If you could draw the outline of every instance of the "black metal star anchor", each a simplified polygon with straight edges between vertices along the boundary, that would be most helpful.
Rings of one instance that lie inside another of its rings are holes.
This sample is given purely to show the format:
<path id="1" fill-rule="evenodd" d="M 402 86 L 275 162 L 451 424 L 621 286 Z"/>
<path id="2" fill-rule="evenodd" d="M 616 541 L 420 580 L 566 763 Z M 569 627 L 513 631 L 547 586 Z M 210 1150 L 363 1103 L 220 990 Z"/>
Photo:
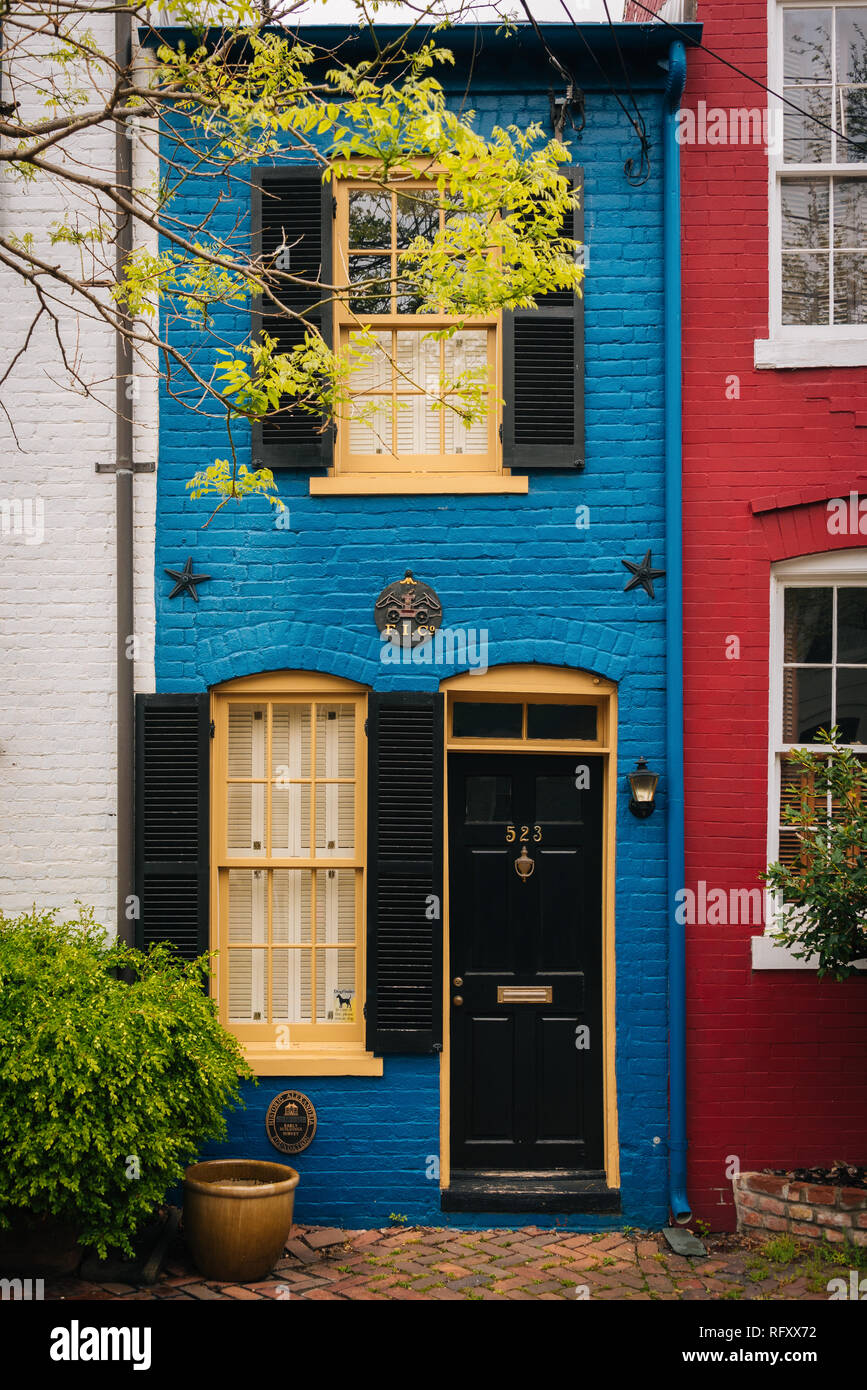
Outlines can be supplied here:
<path id="1" fill-rule="evenodd" d="M 188 591 L 194 600 L 199 602 L 196 585 L 212 578 L 209 574 L 196 574 L 192 573 L 193 559 L 189 556 L 182 571 L 165 568 L 165 573 L 177 581 L 168 597 L 171 598 Z"/>
<path id="2" fill-rule="evenodd" d="M 649 549 L 640 563 L 636 564 L 626 560 L 620 561 L 631 573 L 633 577 L 624 585 L 624 593 L 640 585 L 651 598 L 655 597 L 653 580 L 664 577 L 666 571 L 652 567 L 652 553 Z"/>

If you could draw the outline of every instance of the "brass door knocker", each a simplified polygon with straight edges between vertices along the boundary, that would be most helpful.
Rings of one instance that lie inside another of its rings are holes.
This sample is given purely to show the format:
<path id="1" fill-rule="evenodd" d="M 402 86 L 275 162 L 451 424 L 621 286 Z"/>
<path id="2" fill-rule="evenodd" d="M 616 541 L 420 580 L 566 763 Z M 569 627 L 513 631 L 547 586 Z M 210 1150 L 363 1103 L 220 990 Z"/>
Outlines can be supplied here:
<path id="1" fill-rule="evenodd" d="M 525 883 L 533 873 L 535 868 L 535 861 L 527 855 L 526 846 L 522 846 L 521 853 L 519 857 L 515 859 L 514 864 L 515 870 L 521 880 Z"/>

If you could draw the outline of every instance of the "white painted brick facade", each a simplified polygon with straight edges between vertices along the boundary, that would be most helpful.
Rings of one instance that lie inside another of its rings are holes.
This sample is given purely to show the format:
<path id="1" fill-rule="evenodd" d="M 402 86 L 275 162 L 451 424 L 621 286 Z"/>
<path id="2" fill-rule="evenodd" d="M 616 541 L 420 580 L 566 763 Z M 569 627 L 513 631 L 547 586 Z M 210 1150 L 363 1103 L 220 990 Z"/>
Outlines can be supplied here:
<path id="1" fill-rule="evenodd" d="M 52 326 L 43 319 L 0 394 L 0 473 L 0 906 L 6 914 L 37 904 L 72 910 L 76 899 L 95 908 L 98 920 L 115 928 L 116 819 L 115 610 L 115 476 L 96 474 L 95 465 L 114 461 L 114 337 L 109 327 L 65 310 L 61 337 L 94 392 L 91 398 L 70 386 Z M 77 262 L 73 247 L 49 248 L 48 229 L 75 202 L 68 192 L 41 178 L 26 185 L 6 176 L 0 179 L 0 227 L 4 235 L 32 233 L 38 248 L 62 264 Z M 136 689 L 153 689 L 154 474 L 135 476 L 135 600 L 139 658 L 135 666 Z M 0 270 L 0 376 L 22 345 L 35 313 L 36 294 L 10 271 Z M 142 381 L 136 408 L 135 458 L 156 459 L 156 387 Z M 80 138 L 75 156 L 107 172 L 114 168 L 113 131 L 99 129 Z M 45 535 L 38 544 L 38 509 L 30 512 L 34 535 L 22 534 L 28 511 L 11 506 L 6 526 L 3 499 L 42 505 Z M 141 185 L 152 178 L 154 161 L 137 140 L 134 152 L 134 179 Z M 94 18 L 89 27 L 109 52 L 113 43 L 113 18 Z M 23 116 L 28 114 L 27 88 L 15 84 Z M 4 73 L 3 100 L 9 100 L 9 81 Z"/>

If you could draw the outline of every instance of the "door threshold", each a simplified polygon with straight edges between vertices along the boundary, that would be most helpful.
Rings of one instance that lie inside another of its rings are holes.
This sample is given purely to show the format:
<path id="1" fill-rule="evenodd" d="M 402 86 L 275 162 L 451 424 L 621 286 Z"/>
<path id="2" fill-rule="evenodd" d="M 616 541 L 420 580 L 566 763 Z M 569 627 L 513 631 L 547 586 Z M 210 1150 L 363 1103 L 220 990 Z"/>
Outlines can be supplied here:
<path id="1" fill-rule="evenodd" d="M 441 1211 L 492 1212 L 502 1213 L 543 1212 L 581 1214 L 617 1214 L 621 1212 L 620 1191 L 608 1187 L 603 1173 L 598 1170 L 528 1172 L 457 1170 L 452 1173 L 450 1187 L 441 1191 Z"/>

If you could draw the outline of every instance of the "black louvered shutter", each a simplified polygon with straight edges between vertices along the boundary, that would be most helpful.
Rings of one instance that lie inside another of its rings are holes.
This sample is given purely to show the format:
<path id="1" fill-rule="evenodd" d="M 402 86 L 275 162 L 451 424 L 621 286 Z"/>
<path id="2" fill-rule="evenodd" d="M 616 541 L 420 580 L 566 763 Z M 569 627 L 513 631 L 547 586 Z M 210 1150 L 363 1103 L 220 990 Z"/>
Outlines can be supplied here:
<path id="1" fill-rule="evenodd" d="M 515 470 L 584 468 L 584 362 L 583 297 L 567 291 L 554 291 L 538 299 L 536 310 L 517 310 L 503 314 L 503 465 Z M 583 179 L 580 167 L 561 168 L 579 194 L 579 203 L 567 234 L 583 244 Z"/>
<path id="2" fill-rule="evenodd" d="M 254 170 L 252 177 L 251 229 L 253 254 L 272 258 L 281 246 L 288 248 L 288 271 L 312 282 L 330 283 L 333 210 L 332 184 L 323 184 L 319 166 L 300 166 Z M 282 412 L 253 427 L 253 465 L 279 469 L 308 469 L 332 464 L 333 432 L 329 427 L 323 431 L 321 418 L 300 410 Z M 256 300 L 253 305 L 253 336 L 264 330 L 286 351 L 303 341 L 305 326 L 297 320 L 268 312 L 268 301 Z M 291 310 L 307 313 L 327 342 L 331 342 L 331 308 L 320 307 L 321 293 L 301 285 L 283 284 L 278 292 L 282 302 Z"/>
<path id="3" fill-rule="evenodd" d="M 142 950 L 159 941 L 169 941 L 184 959 L 192 959 L 208 948 L 209 828 L 209 698 L 207 694 L 179 695 L 146 694 L 136 696 L 136 891 L 140 907 L 135 944 Z"/>
<path id="4" fill-rule="evenodd" d="M 370 694 L 369 699 L 369 797 L 367 1047 L 375 1053 L 427 1053 L 441 1048 L 442 1010 L 443 696 L 424 693 Z"/>

